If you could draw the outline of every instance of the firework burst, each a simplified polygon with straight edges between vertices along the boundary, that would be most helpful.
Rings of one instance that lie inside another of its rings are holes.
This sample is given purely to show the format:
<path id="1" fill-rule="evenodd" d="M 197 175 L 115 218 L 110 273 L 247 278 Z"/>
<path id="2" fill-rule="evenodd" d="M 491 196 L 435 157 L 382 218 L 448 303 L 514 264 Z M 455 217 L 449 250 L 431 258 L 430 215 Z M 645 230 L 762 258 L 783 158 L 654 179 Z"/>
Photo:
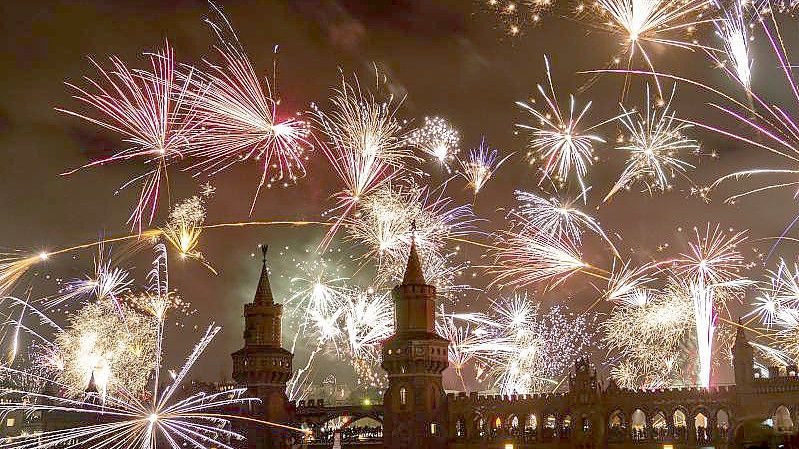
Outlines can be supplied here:
<path id="1" fill-rule="evenodd" d="M 611 368 L 611 377 L 623 388 L 655 388 L 684 382 L 681 367 L 685 361 L 681 356 L 681 347 L 689 336 L 693 326 L 694 312 L 691 298 L 672 288 L 668 288 L 663 292 L 649 289 L 645 297 L 638 296 L 635 301 L 619 301 L 607 317 L 600 325 L 604 341 L 613 359 L 619 361 Z"/>
<path id="2" fill-rule="evenodd" d="M 524 294 L 492 302 L 493 314 L 468 317 L 478 326 L 471 332 L 479 338 L 468 350 L 475 359 L 478 366 L 478 378 L 488 379 L 501 394 L 520 394 L 539 393 L 556 389 L 558 384 L 557 378 L 567 372 L 575 360 L 588 345 L 592 335 L 586 316 L 573 316 L 562 306 L 555 306 L 547 310 L 542 310 L 541 305 L 531 300 Z"/>
<path id="3" fill-rule="evenodd" d="M 579 245 L 582 239 L 582 235 L 587 231 L 593 232 L 607 243 L 615 255 L 619 257 L 618 252 L 610 239 L 595 218 L 574 207 L 575 201 L 563 201 L 554 197 L 547 200 L 533 193 L 516 190 L 516 200 L 522 205 L 517 209 L 517 214 L 524 217 L 523 225 L 531 231 L 554 235 L 559 239 L 564 238 Z"/>
<path id="4" fill-rule="evenodd" d="M 286 187 L 305 175 L 304 161 L 312 148 L 309 124 L 296 115 L 281 113 L 277 110 L 280 103 L 269 79 L 261 80 L 238 39 L 231 25 L 219 9 L 212 5 L 219 18 L 218 22 L 207 20 L 220 42 L 215 48 L 222 61 L 222 66 L 209 62 L 207 71 L 200 73 L 193 69 L 193 92 L 188 98 L 202 125 L 193 132 L 190 147 L 185 154 L 200 160 L 191 167 L 216 173 L 237 163 L 252 160 L 259 161 L 262 166 L 261 177 L 251 205 L 251 214 L 261 189 L 280 182 Z"/>
<path id="5" fill-rule="evenodd" d="M 467 160 L 460 160 L 461 168 L 459 175 L 463 177 L 467 182 L 469 187 L 473 192 L 475 196 L 496 173 L 499 168 L 512 154 L 500 159 L 498 151 L 489 147 L 483 138 L 478 149 L 472 149 Z"/>
<path id="6" fill-rule="evenodd" d="M 529 112 L 533 120 L 532 124 L 516 124 L 516 126 L 530 131 L 529 153 L 530 163 L 541 161 L 542 176 L 539 185 L 546 179 L 552 179 L 558 183 L 564 183 L 573 171 L 581 190 L 585 202 L 587 187 L 584 179 L 589 167 L 593 163 L 594 151 L 594 144 L 606 142 L 600 135 L 591 134 L 591 131 L 608 121 L 585 127 L 581 122 L 592 106 L 590 101 L 582 107 L 577 106 L 574 95 L 569 94 L 569 104 L 567 114 L 561 107 L 558 101 L 551 75 L 549 58 L 545 56 L 544 60 L 547 73 L 548 89 L 539 84 L 537 88 L 548 109 L 546 113 L 526 103 L 516 102 L 518 106 Z"/>
<path id="7" fill-rule="evenodd" d="M 713 3 L 709 0 L 682 0 L 678 1 L 662 0 L 598 0 L 592 4 L 599 15 L 599 28 L 603 28 L 620 37 L 622 49 L 618 55 L 614 57 L 614 65 L 625 64 L 627 71 L 631 70 L 637 53 L 640 53 L 642 60 L 655 73 L 653 61 L 645 49 L 645 44 L 657 44 L 691 50 L 703 47 L 694 41 L 686 41 L 678 35 L 694 32 L 697 25 L 713 21 L 701 18 L 704 10 Z M 658 77 L 654 75 L 654 80 L 660 99 L 664 98 Z M 623 100 L 629 87 L 629 77 L 626 77 L 621 96 Z M 580 5 L 577 10 L 583 10 L 588 7 Z"/>
<path id="8" fill-rule="evenodd" d="M 673 188 L 672 179 L 679 175 L 690 180 L 685 173 L 694 166 L 679 157 L 685 153 L 699 155 L 700 149 L 698 142 L 685 136 L 684 132 L 692 126 L 675 118 L 675 113 L 670 110 L 675 91 L 662 107 L 651 106 L 649 92 L 647 88 L 647 102 L 645 115 L 628 112 L 622 105 L 623 113 L 619 120 L 629 135 L 626 141 L 615 149 L 629 152 L 629 156 L 621 175 L 604 199 L 608 201 L 618 192 L 623 189 L 628 189 L 636 182 L 642 183 L 644 190 L 651 194 L 657 191 L 664 192 Z"/>
<path id="9" fill-rule="evenodd" d="M 335 95 L 331 100 L 332 105 L 330 112 L 324 112 L 316 104 L 312 106 L 317 125 L 326 137 L 326 142 L 321 147 L 333 169 L 343 184 L 343 188 L 335 195 L 339 203 L 331 212 L 339 212 L 338 225 L 350 214 L 365 197 L 404 170 L 404 163 L 415 159 L 411 151 L 406 145 L 405 131 L 395 116 L 398 105 L 393 100 L 393 96 L 384 102 L 377 101 L 373 93 L 362 91 L 359 83 L 351 84 L 342 78 L 342 87 L 335 91 Z M 339 227 L 334 225 L 320 246 L 326 247 Z"/>
<path id="10" fill-rule="evenodd" d="M 95 167 L 109 163 L 141 159 L 149 169 L 123 184 L 122 188 L 135 183 L 141 183 L 139 199 L 129 219 L 133 228 L 141 232 L 143 224 L 150 224 L 154 218 L 161 189 L 161 182 L 165 178 L 167 166 L 174 161 L 183 157 L 191 132 L 197 128 L 200 122 L 194 118 L 194 113 L 186 104 L 186 94 L 193 78 L 189 74 L 183 83 L 176 82 L 174 53 L 169 44 L 165 42 L 164 50 L 149 55 L 152 72 L 148 72 L 129 68 L 122 60 L 114 56 L 110 58 L 112 66 L 110 70 L 104 69 L 99 63 L 91 60 L 98 72 L 100 81 L 85 77 L 90 88 L 82 88 L 74 84 L 66 83 L 78 93 L 73 97 L 100 113 L 98 117 L 58 108 L 59 111 L 75 116 L 120 134 L 128 148 L 119 151 L 85 165 L 81 168 Z M 65 173 L 74 173 L 77 169 Z"/>
<path id="11" fill-rule="evenodd" d="M 407 139 L 409 145 L 421 149 L 424 153 L 438 161 L 438 163 L 449 171 L 449 165 L 456 157 L 459 150 L 458 146 L 460 139 L 459 134 L 445 119 L 438 117 L 425 117 L 423 126 L 409 133 Z"/>

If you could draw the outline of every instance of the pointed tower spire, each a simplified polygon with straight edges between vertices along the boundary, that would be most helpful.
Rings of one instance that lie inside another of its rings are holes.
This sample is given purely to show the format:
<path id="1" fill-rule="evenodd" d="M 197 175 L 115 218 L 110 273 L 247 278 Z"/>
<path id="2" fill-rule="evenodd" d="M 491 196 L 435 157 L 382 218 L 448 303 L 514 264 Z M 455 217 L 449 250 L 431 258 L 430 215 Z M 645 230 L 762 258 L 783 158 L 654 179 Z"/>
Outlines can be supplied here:
<path id="1" fill-rule="evenodd" d="M 401 285 L 426 285 L 419 256 L 417 251 L 415 235 L 416 231 L 416 226 L 415 221 L 412 224 L 412 237 L 408 260 Z"/>
<path id="2" fill-rule="evenodd" d="M 263 256 L 262 261 L 262 268 L 259 281 L 253 302 L 256 304 L 273 304 L 274 300 L 271 289 L 266 262 L 266 257 L 268 249 L 268 244 L 261 244 L 261 248 Z"/>
<path id="3" fill-rule="evenodd" d="M 95 394 L 99 392 L 98 388 L 97 387 L 95 378 L 94 371 L 92 371 L 88 384 L 85 390 L 86 395 L 87 394 Z"/>

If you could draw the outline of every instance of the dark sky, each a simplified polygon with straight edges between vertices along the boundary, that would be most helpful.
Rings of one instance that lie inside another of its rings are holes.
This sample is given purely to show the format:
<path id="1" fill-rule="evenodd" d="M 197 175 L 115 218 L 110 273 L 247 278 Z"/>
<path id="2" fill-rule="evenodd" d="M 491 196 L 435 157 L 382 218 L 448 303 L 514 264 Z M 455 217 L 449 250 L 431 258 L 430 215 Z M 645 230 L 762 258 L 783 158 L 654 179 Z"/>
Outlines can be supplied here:
<path id="1" fill-rule="evenodd" d="M 513 103 L 527 98 L 544 79 L 543 54 L 552 55 L 554 77 L 562 94 L 589 81 L 579 71 L 603 68 L 619 45 L 614 37 L 557 12 L 547 16 L 541 25 L 509 39 L 491 14 L 481 11 L 481 2 L 416 0 L 310 1 L 228 1 L 222 5 L 257 69 L 265 75 L 271 68 L 273 47 L 279 44 L 278 83 L 285 109 L 304 110 L 312 100 L 325 105 L 331 87 L 339 83 L 339 69 L 370 81 L 374 62 L 388 74 L 395 89 L 407 95 L 399 116 L 420 121 L 425 115 L 440 115 L 452 121 L 461 132 L 464 150 L 477 145 L 481 136 L 504 153 L 518 153 L 475 201 L 476 214 L 489 220 L 480 226 L 489 231 L 500 226 L 498 208 L 512 205 L 511 193 L 516 187 L 536 191 L 535 174 L 523 160 L 525 139 L 513 135 L 513 123 L 526 118 Z M 131 189 L 114 196 L 116 188 L 142 168 L 135 164 L 113 164 L 63 177 L 58 174 L 121 145 L 115 136 L 52 109 L 57 106 L 79 108 L 62 82 L 94 74 L 85 56 L 102 58 L 113 53 L 142 67 L 141 53 L 155 48 L 168 38 L 181 62 L 200 64 L 200 57 L 211 55 L 212 37 L 202 20 L 210 10 L 204 1 L 113 1 L 5 2 L 0 8 L 4 36 L 0 66 L 0 144 L 4 157 L 0 169 L 1 245 L 9 249 L 51 249 L 127 232 L 125 221 L 137 191 Z M 201 325 L 213 320 L 225 328 L 195 371 L 196 376 L 212 379 L 230 375 L 230 353 L 241 345 L 241 306 L 252 299 L 259 265 L 250 255 L 261 240 L 276 246 L 289 246 L 288 257 L 312 246 L 319 233 L 311 229 L 257 229 L 218 230 L 204 235 L 202 250 L 220 274 L 215 277 L 198 264 L 172 262 L 172 285 L 199 310 L 190 320 Z M 722 205 L 720 193 L 709 206 L 681 191 L 651 197 L 634 191 L 622 193 L 596 212 L 606 229 L 624 236 L 619 246 L 627 256 L 632 248 L 643 261 L 662 242 L 683 250 L 686 236 L 675 229 L 715 221 L 740 229 L 751 228 L 753 239 L 777 235 L 796 210 L 790 192 L 779 192 L 731 206 Z M 306 179 L 293 188 L 264 191 L 252 216 L 257 219 L 315 219 L 332 204 L 329 197 L 337 188 L 320 155 L 315 156 Z M 259 174 L 257 165 L 240 165 L 212 180 L 218 191 L 209 202 L 208 223 L 245 220 Z M 740 167 L 778 163 L 758 152 L 697 132 L 707 149 L 718 149 L 721 160 L 702 159 L 693 177 L 700 185 Z M 651 48 L 657 67 L 730 87 L 702 55 L 677 49 Z M 625 156 L 606 146 L 599 149 L 600 163 L 591 170 L 590 181 L 594 188 L 590 206 L 595 206 L 617 177 Z M 622 79 L 609 74 L 600 78 L 581 98 L 595 100 L 595 121 L 616 113 Z M 584 278 L 575 278 L 569 285 L 550 294 L 552 300 L 575 302 L 577 308 L 593 301 L 594 291 Z M 679 88 L 675 108 L 683 117 L 713 117 L 695 90 Z M 92 252 L 84 252 L 76 260 L 56 261 L 41 271 L 64 277 L 76 276 L 91 265 Z M 170 185 L 173 200 L 195 194 L 197 181 L 176 170 Z M 168 351 L 175 361 L 182 359 L 191 339 L 173 334 Z M 288 263 L 273 260 L 273 285 L 278 292 L 285 291 L 288 273 L 278 272 Z M 643 104 L 643 80 L 635 80 L 629 104 Z M 470 199 L 457 180 L 450 192 L 463 202 Z M 482 294 L 464 299 L 463 306 L 483 304 Z M 147 268 L 147 257 L 132 259 L 140 272 Z M 479 250 L 465 252 L 479 264 Z M 603 133 L 612 140 L 616 131 L 610 126 Z M 589 252 L 588 261 L 608 263 Z"/>

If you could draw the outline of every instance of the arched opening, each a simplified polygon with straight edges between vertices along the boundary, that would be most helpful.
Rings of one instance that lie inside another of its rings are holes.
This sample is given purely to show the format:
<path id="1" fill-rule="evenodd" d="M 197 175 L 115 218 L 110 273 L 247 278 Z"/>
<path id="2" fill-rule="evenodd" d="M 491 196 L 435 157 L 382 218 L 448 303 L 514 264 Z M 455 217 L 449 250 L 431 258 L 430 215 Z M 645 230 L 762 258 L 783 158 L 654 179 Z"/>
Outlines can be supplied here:
<path id="1" fill-rule="evenodd" d="M 538 426 L 538 422 L 537 418 L 535 414 L 530 414 L 527 420 L 526 427 L 526 428 L 534 431 L 536 430 Z"/>
<path id="2" fill-rule="evenodd" d="M 502 421 L 501 417 L 497 416 L 493 421 L 492 423 L 492 427 L 494 430 L 499 429 L 502 427 Z"/>
<path id="3" fill-rule="evenodd" d="M 584 433 L 589 433 L 591 430 L 591 419 L 584 415 L 583 414 L 581 422 L 582 421 L 581 425 L 583 434 Z"/>
<path id="4" fill-rule="evenodd" d="M 406 387 L 402 387 L 399 389 L 399 393 L 400 405 L 406 406 L 407 404 L 407 391 Z"/>
<path id="5" fill-rule="evenodd" d="M 790 412 L 786 406 L 782 405 L 776 409 L 773 419 L 774 429 L 778 432 L 791 432 L 793 429 L 793 424 Z"/>
<path id="6" fill-rule="evenodd" d="M 382 439 L 383 433 L 383 426 L 381 421 L 370 416 L 356 417 L 345 415 L 332 418 L 322 424 L 314 434 L 314 438 L 320 442 L 333 443 L 334 434 L 339 434 L 342 442 L 374 441 Z"/>
<path id="7" fill-rule="evenodd" d="M 456 437 L 463 438 L 467 437 L 466 436 L 466 424 L 465 420 L 461 416 L 456 422 L 455 429 Z"/>
<path id="8" fill-rule="evenodd" d="M 557 420 L 554 414 L 550 414 L 545 415 L 543 423 L 542 435 L 545 440 L 549 440 L 555 437 L 557 433 Z"/>
<path id="9" fill-rule="evenodd" d="M 509 420 L 510 428 L 514 430 L 520 429 L 519 428 L 519 420 L 517 416 L 514 415 L 513 414 Z"/>
<path id="10" fill-rule="evenodd" d="M 544 426 L 545 428 L 554 430 L 556 428 L 557 420 L 556 422 L 556 417 L 552 414 L 548 414 L 545 419 Z"/>
<path id="11" fill-rule="evenodd" d="M 609 428 L 614 429 L 620 429 L 624 426 L 623 414 L 620 410 L 616 410 L 612 412 L 608 420 Z"/>
<path id="12" fill-rule="evenodd" d="M 608 419 L 608 437 L 610 441 L 619 442 L 624 440 L 626 435 L 624 415 L 622 411 L 617 409 L 613 411 L 610 415 Z"/>
<path id="13" fill-rule="evenodd" d="M 484 437 L 486 433 L 486 429 L 485 420 L 481 417 L 479 417 L 476 422 L 476 429 L 478 436 L 483 437 Z"/>
<path id="14" fill-rule="evenodd" d="M 640 431 L 644 430 L 646 427 L 646 416 L 644 412 L 640 409 L 636 409 L 631 415 L 631 427 L 633 430 Z"/>
<path id="15" fill-rule="evenodd" d="M 706 428 L 707 426 L 708 420 L 706 416 L 702 413 L 700 412 L 695 416 L 694 423 L 696 428 L 700 428 L 701 427 Z"/>
<path id="16" fill-rule="evenodd" d="M 645 413 L 640 409 L 635 409 L 631 415 L 630 425 L 632 438 L 636 441 L 641 441 L 646 439 L 646 425 L 647 427 L 646 417 Z"/>
<path id="17" fill-rule="evenodd" d="M 717 411 L 716 416 L 716 430 L 718 434 L 720 440 L 724 441 L 729 440 L 729 436 L 730 422 L 728 413 L 723 409 Z"/>
<path id="18" fill-rule="evenodd" d="M 567 438 L 571 435 L 572 427 L 572 419 L 571 415 L 566 414 L 563 418 L 561 422 L 561 436 Z"/>
<path id="19" fill-rule="evenodd" d="M 667 422 L 665 416 L 662 412 L 657 412 L 653 418 L 652 421 L 652 427 L 655 429 L 663 429 L 667 428 Z"/>
<path id="20" fill-rule="evenodd" d="M 677 428 L 683 428 L 687 427 L 687 419 L 685 413 L 681 410 L 677 409 L 674 413 L 673 418 L 674 427 Z"/>
<path id="21" fill-rule="evenodd" d="M 710 440 L 710 436 L 707 428 L 708 426 L 708 419 L 704 414 L 700 412 L 695 416 L 694 421 L 697 442 L 706 442 Z"/>

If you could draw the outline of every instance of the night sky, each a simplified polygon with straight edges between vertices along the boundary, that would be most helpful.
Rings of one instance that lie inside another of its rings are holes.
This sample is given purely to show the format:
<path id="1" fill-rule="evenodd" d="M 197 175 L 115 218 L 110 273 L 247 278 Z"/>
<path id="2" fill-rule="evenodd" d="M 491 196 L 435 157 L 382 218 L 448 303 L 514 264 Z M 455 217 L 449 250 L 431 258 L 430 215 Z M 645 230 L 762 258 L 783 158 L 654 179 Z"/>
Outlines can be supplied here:
<path id="1" fill-rule="evenodd" d="M 308 1 L 227 1 L 222 6 L 259 73 L 271 72 L 274 45 L 278 45 L 278 87 L 285 111 L 306 110 L 312 101 L 325 105 L 342 72 L 371 82 L 374 63 L 389 77 L 393 92 L 406 97 L 398 116 L 420 122 L 427 115 L 445 116 L 461 131 L 462 155 L 484 137 L 504 154 L 516 153 L 474 202 L 475 213 L 486 220 L 478 226 L 487 231 L 502 228 L 503 207 L 513 206 L 513 189 L 538 191 L 536 173 L 524 160 L 526 139 L 515 135 L 513 124 L 527 118 L 513 103 L 528 98 L 544 79 L 543 54 L 551 55 L 557 88 L 564 95 L 591 80 L 579 71 L 603 68 L 619 48 L 616 37 L 586 25 L 564 10 L 546 15 L 542 23 L 511 39 L 500 22 L 477 1 L 402 0 Z M 75 118 L 58 113 L 53 107 L 81 108 L 62 82 L 95 74 L 86 57 L 104 58 L 115 53 L 135 67 L 147 67 L 140 53 L 155 49 L 168 39 L 180 61 L 200 65 L 202 56 L 211 57 L 214 38 L 203 21 L 210 9 L 204 1 L 89 1 L 41 2 L 4 2 L 0 9 L 3 33 L 0 94 L 0 146 L 4 155 L 0 170 L 0 244 L 6 249 L 38 250 L 56 248 L 127 233 L 126 219 L 137 194 L 135 187 L 115 194 L 116 188 L 143 168 L 136 164 L 111 164 L 64 177 L 59 174 L 122 146 L 116 136 Z M 181 361 L 196 335 L 191 328 L 215 321 L 224 329 L 194 370 L 193 376 L 213 380 L 231 377 L 230 353 L 242 345 L 242 305 L 252 299 L 259 269 L 256 244 L 267 241 L 271 246 L 272 284 L 278 299 L 287 290 L 291 258 L 317 245 L 320 229 L 251 228 L 207 232 L 200 246 L 220 275 L 214 276 L 198 263 L 171 261 L 171 284 L 198 309 L 183 331 L 170 330 L 167 352 L 171 361 Z M 684 249 L 690 227 L 711 222 L 751 231 L 753 240 L 778 235 L 797 210 L 790 191 L 774 192 L 730 206 L 723 204 L 724 194 L 742 189 L 741 184 L 719 191 L 709 206 L 684 191 L 688 184 L 678 182 L 676 191 L 652 197 L 635 190 L 618 194 L 614 200 L 594 211 L 607 231 L 624 237 L 617 243 L 623 255 L 646 261 L 662 243 L 670 243 L 673 254 Z M 295 186 L 263 191 L 251 218 L 255 219 L 314 220 L 335 203 L 329 197 L 338 188 L 319 152 L 308 166 L 309 175 Z M 245 220 L 260 173 L 257 164 L 240 164 L 210 180 L 218 190 L 208 203 L 208 223 Z M 691 159 L 699 165 L 692 175 L 700 186 L 736 169 L 754 166 L 774 167 L 781 161 L 706 133 L 696 132 L 706 151 L 718 150 L 720 159 Z M 731 87 L 700 53 L 653 46 L 651 52 L 657 68 Z M 50 262 L 24 282 L 44 291 L 55 288 L 55 279 L 78 276 L 91 267 L 92 251 Z M 589 183 L 594 186 L 588 209 L 593 210 L 618 176 L 625 156 L 607 144 L 597 150 L 601 161 L 590 170 Z M 623 78 L 605 74 L 579 97 L 595 101 L 591 121 L 615 115 Z M 583 277 L 578 277 L 544 296 L 547 301 L 566 302 L 579 311 L 596 298 L 596 289 Z M 719 121 L 704 104 L 706 97 L 687 87 L 678 89 L 675 108 L 680 116 Z M 199 180 L 175 169 L 170 175 L 171 202 L 197 193 Z M 763 89 L 779 92 L 773 68 L 757 66 L 753 70 Z M 149 265 L 149 253 L 126 259 L 141 280 Z M 645 79 L 635 79 L 627 104 L 643 105 Z M 461 180 L 453 180 L 448 190 L 460 203 L 473 200 Z M 467 294 L 459 307 L 479 310 L 486 302 L 484 293 Z M 607 265 L 600 252 L 586 248 L 586 260 Z M 469 247 L 464 253 L 476 265 L 482 264 L 481 251 Z M 448 176 L 433 169 L 430 184 L 435 185 Z M 159 222 L 166 216 L 168 198 L 164 195 Z M 611 142 L 614 138 L 612 125 L 604 131 Z M 769 245 L 760 241 L 754 245 L 762 251 Z M 347 243 L 336 243 L 347 254 Z"/>

